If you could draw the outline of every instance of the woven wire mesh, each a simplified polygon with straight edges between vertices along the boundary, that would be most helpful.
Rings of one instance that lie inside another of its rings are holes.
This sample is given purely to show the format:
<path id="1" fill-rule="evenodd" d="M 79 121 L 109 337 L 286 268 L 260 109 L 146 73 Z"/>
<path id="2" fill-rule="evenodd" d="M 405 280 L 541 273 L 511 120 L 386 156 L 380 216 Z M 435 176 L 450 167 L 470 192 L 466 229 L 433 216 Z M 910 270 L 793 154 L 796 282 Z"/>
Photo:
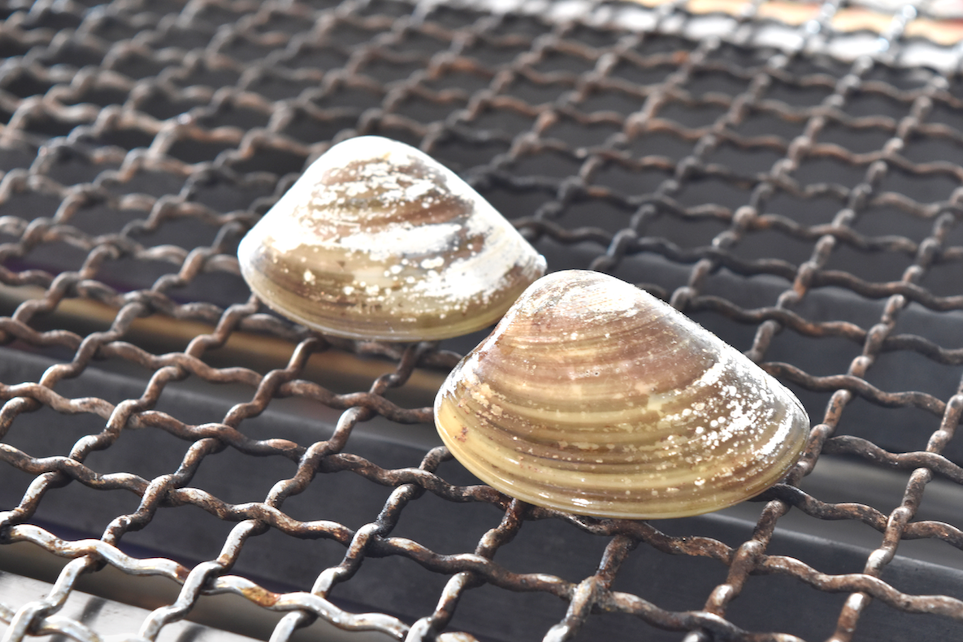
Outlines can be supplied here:
<path id="1" fill-rule="evenodd" d="M 176 598 L 155 605 L 131 639 L 152 640 L 212 596 L 230 594 L 276 616 L 275 640 L 286 640 L 318 617 L 343 629 L 376 631 L 402 639 L 536 639 L 836 640 L 905 639 L 906 631 L 955 632 L 963 618 L 959 574 L 963 518 L 927 508 L 923 499 L 938 491 L 958 502 L 963 449 L 952 440 L 963 405 L 960 189 L 963 128 L 958 48 L 930 67 L 901 63 L 913 24 L 938 18 L 923 6 L 894 9 L 870 50 L 849 60 L 828 56 L 843 3 L 817 5 L 778 49 L 752 43 L 771 20 L 762 1 L 741 6 L 721 37 L 689 38 L 684 27 L 703 17 L 682 1 L 644 10 L 647 24 L 549 15 L 549 3 L 523 13 L 401 2 L 116 2 L 99 6 L 77 1 L 7 5 L 0 33 L 0 111 L 6 124 L 0 131 L 0 400 L 0 548 L 28 545 L 65 561 L 48 595 L 19 604 L 0 603 L 6 641 L 53 633 L 83 642 L 102 639 L 94 624 L 59 614 L 78 585 L 92 591 L 109 566 L 139 582 L 157 576 L 177 583 Z M 475 482 L 441 447 L 430 448 L 432 389 L 478 338 L 409 346 L 327 339 L 272 315 L 246 290 L 234 254 L 239 238 L 334 140 L 377 133 L 417 145 L 466 177 L 548 257 L 550 269 L 600 269 L 646 288 L 723 336 L 800 394 L 815 422 L 806 454 L 787 480 L 742 509 L 753 521 L 723 516 L 652 522 L 582 518 L 522 504 Z M 853 478 L 806 486 L 835 461 L 857 472 L 896 471 L 900 489 L 877 503 Z M 866 548 L 785 533 L 800 522 L 851 526 L 875 543 Z M 898 557 L 915 539 L 932 544 L 944 567 Z"/>

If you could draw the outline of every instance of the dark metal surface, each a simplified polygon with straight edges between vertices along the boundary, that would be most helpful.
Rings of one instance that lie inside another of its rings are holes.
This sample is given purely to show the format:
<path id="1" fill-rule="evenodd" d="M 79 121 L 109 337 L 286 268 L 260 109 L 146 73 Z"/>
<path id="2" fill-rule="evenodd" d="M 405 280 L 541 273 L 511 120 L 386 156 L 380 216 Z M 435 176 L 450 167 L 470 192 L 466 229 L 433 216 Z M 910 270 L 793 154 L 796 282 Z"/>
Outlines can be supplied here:
<path id="1" fill-rule="evenodd" d="M 227 593 L 272 617 L 273 640 L 287 640 L 315 619 L 400 640 L 532 639 L 849 640 L 953 639 L 963 633 L 962 447 L 955 434 L 963 404 L 963 272 L 960 48 L 944 50 L 938 66 L 906 66 L 907 24 L 929 16 L 925 6 L 899 9 L 871 49 L 846 61 L 831 56 L 838 3 L 829 3 L 776 49 L 750 45 L 767 24 L 753 2 L 717 36 L 688 40 L 684 26 L 698 21 L 683 1 L 643 10 L 649 22 L 599 21 L 603 5 L 562 3 L 501 13 L 430 2 L 116 2 L 99 6 L 81 2 L 10 3 L 2 10 L 0 96 L 0 434 L 0 552 L 30 550 L 63 561 L 47 594 L 18 605 L 0 602 L 3 641 L 54 633 L 82 642 L 102 640 L 95 622 L 62 614 L 75 590 L 94 592 L 109 568 L 120 570 L 133 588 L 153 577 L 176 583 L 172 599 L 132 588 L 128 599 L 149 605 L 149 613 L 127 639 L 148 640 Z M 758 500 L 715 515 L 658 522 L 596 521 L 517 503 L 470 478 L 432 437 L 430 401 L 438 381 L 480 337 L 409 346 L 326 339 L 269 314 L 245 288 L 234 255 L 240 237 L 333 140 L 378 133 L 417 145 L 468 178 L 547 256 L 550 269 L 601 269 L 653 291 L 740 349 L 799 393 L 814 421 L 809 448 L 789 478 Z"/>

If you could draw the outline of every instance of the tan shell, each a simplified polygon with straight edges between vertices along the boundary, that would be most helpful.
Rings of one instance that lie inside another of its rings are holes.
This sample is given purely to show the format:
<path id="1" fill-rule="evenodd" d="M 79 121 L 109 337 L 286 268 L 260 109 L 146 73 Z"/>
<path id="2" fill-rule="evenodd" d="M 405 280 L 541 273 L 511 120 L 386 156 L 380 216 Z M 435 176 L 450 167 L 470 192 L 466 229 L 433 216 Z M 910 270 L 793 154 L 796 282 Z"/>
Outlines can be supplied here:
<path id="1" fill-rule="evenodd" d="M 528 285 L 545 272 L 545 262 L 504 217 L 456 175 L 420 151 L 402 143 L 378 137 L 359 137 L 340 143 L 321 156 L 242 240 L 238 253 L 241 272 L 253 291 L 270 307 L 285 316 L 324 333 L 351 338 L 402 341 L 433 340 L 469 333 L 495 323 Z"/>
<path id="2" fill-rule="evenodd" d="M 585 515 L 627 518 L 665 518 L 707 513 L 756 495 L 783 477 L 798 459 L 808 437 L 809 419 L 792 393 L 739 352 L 668 305 L 629 284 L 596 272 L 568 271 L 551 274 L 535 282 L 510 309 L 491 335 L 457 365 L 438 393 L 435 404 L 436 429 L 454 456 L 472 473 L 501 492 L 534 504 Z"/>

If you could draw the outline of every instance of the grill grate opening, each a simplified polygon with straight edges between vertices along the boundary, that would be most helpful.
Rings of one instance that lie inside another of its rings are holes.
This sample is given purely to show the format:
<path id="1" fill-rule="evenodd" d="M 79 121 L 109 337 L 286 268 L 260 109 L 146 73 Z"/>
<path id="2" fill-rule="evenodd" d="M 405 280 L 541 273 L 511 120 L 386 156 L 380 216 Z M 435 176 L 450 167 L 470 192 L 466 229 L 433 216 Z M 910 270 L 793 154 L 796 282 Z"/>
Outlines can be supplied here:
<path id="1" fill-rule="evenodd" d="M 0 398 L 0 630 L 10 642 L 50 634 L 84 642 L 247 636 L 261 639 L 418 640 L 896 640 L 959 636 L 963 624 L 960 412 L 963 231 L 961 217 L 960 17 L 948 3 L 835 2 L 665 3 L 264 2 L 116 0 L 110 3 L 10 2 L 0 13 Z M 632 522 L 575 517 L 524 505 L 481 485 L 442 449 L 431 425 L 431 402 L 446 373 L 486 332 L 433 344 L 397 345 L 320 337 L 265 310 L 240 278 L 235 254 L 240 238 L 330 143 L 360 134 L 381 134 L 418 146 L 465 177 L 545 255 L 550 267 L 605 270 L 663 298 L 747 354 L 797 393 L 815 421 L 808 453 L 787 480 L 756 500 L 698 518 Z"/>

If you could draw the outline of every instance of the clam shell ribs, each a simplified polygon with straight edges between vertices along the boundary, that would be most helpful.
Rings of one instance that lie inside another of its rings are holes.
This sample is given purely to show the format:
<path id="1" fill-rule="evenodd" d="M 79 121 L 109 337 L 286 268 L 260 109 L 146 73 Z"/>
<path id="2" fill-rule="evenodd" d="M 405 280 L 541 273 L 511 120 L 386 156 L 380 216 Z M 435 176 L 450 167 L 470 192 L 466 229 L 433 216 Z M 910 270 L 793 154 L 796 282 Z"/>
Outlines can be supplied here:
<path id="1" fill-rule="evenodd" d="M 666 304 L 631 285 L 606 275 L 584 271 L 565 271 L 545 276 L 525 291 L 488 338 L 462 360 L 441 387 L 435 402 L 436 429 L 458 461 L 482 480 L 509 495 L 537 505 L 593 516 L 633 518 L 679 517 L 712 511 L 754 496 L 782 478 L 799 458 L 809 433 L 808 415 L 793 394 L 741 353 Z"/>
<path id="2" fill-rule="evenodd" d="M 237 251 L 242 275 L 261 300 L 280 314 L 325 333 L 348 338 L 399 341 L 435 340 L 466 334 L 495 323 L 528 285 L 545 272 L 545 261 L 506 220 L 462 179 L 417 149 L 385 138 L 369 136 L 350 139 L 331 148 L 312 165 L 243 239 Z"/>

